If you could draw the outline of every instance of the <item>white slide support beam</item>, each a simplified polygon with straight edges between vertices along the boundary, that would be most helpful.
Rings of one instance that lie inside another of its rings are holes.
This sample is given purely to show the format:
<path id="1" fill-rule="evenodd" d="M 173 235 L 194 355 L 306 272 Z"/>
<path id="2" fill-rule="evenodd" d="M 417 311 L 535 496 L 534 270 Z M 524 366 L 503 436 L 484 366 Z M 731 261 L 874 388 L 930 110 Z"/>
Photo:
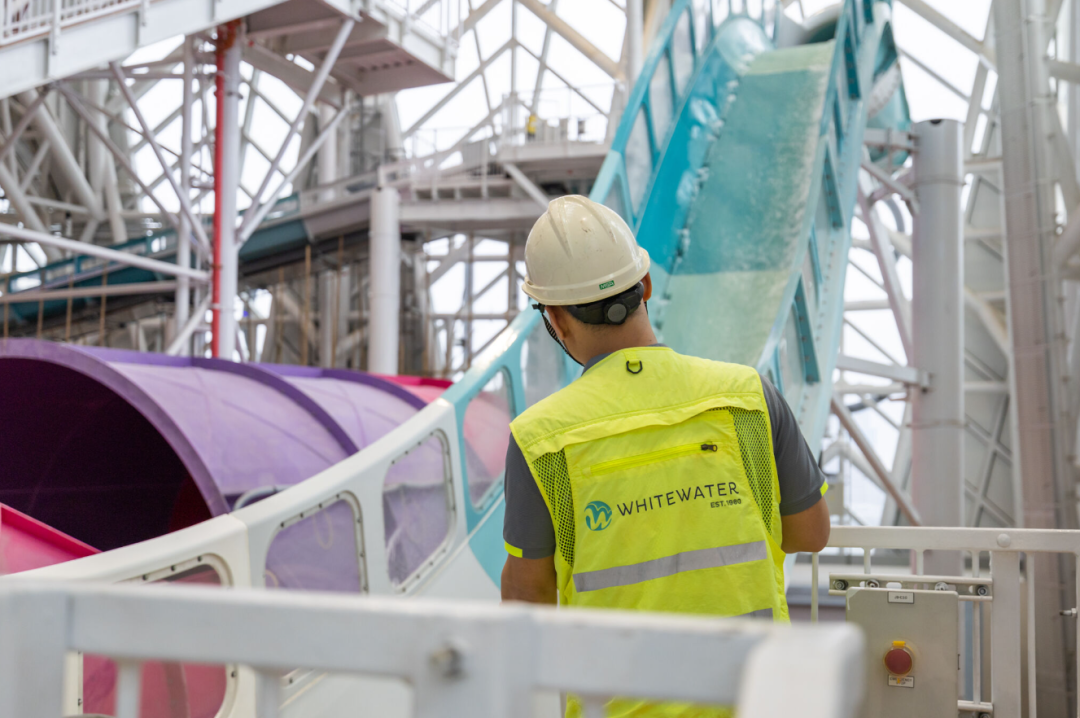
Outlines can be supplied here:
<path id="1" fill-rule="evenodd" d="M 549 199 L 543 191 L 518 168 L 516 164 L 508 162 L 504 162 L 503 167 L 518 186 L 524 191 L 545 211 L 548 207 Z"/>
<path id="2" fill-rule="evenodd" d="M 884 364 L 842 354 L 838 356 L 836 368 L 842 371 L 849 371 L 888 379 L 917 387 L 924 388 L 929 387 L 929 378 L 926 372 L 913 367 L 891 364 Z"/>
<path id="3" fill-rule="evenodd" d="M 625 77 L 619 65 L 579 33 L 563 19 L 551 11 L 542 3 L 538 0 L 516 0 L 561 36 L 588 59 L 611 77 L 617 81 L 625 81 Z"/>
<path id="4" fill-rule="evenodd" d="M 4 164 L 0 162 L 0 189 L 4 190 L 6 198 L 18 213 L 21 220 L 30 228 L 38 232 L 46 233 L 48 231 L 26 196 L 21 190 L 18 182 L 15 177 Z"/>
<path id="5" fill-rule="evenodd" d="M 31 242 L 54 247 L 79 255 L 93 256 L 113 262 L 171 276 L 186 276 L 195 281 L 204 282 L 209 281 L 209 274 L 203 271 L 184 267 L 171 263 L 88 243 L 84 243 L 50 234 L 4 224 L 0 224 L 0 237 L 5 237 L 24 242 Z"/>
<path id="6" fill-rule="evenodd" d="M 401 246 L 399 216 L 399 195 L 396 187 L 382 186 L 372 194 L 369 240 L 369 272 L 370 306 L 368 362 L 367 371 L 380 374 L 398 374 Z"/>
<path id="7" fill-rule="evenodd" d="M 98 199 L 60 129 L 47 106 L 38 109 L 33 115 L 33 124 L 43 138 L 50 142 L 51 150 L 58 171 L 70 185 L 77 198 L 90 212 L 95 219 L 105 219 L 101 204 Z M 36 91 L 32 90 L 20 94 L 19 99 L 27 107 L 31 106 L 40 94 Z"/>
<path id="8" fill-rule="evenodd" d="M 858 203 L 863 221 L 867 228 L 874 254 L 877 260 L 888 302 L 894 318 L 905 354 L 909 362 L 913 356 L 912 339 L 912 315 L 911 304 L 904 293 L 897 270 L 895 256 L 890 234 L 876 213 L 876 212 L 861 188 L 857 195 Z"/>
<path id="9" fill-rule="evenodd" d="M 10 152 L 15 146 L 24 131 L 34 118 L 38 110 L 47 98 L 49 94 L 48 90 L 40 93 L 25 110 L 18 123 L 7 132 L 7 136 L 4 143 L 0 147 L 0 162 L 4 162 Z M 9 168 L 14 171 L 15 164 L 13 160 Z M 48 143 L 48 140 L 43 140 L 42 144 Z M 7 103 L 6 98 L 3 102 Z"/>
<path id="10" fill-rule="evenodd" d="M 268 169 L 258 190 L 254 193 L 252 207 L 258 205 L 274 174 L 278 169 L 293 139 L 305 121 L 328 77 L 355 24 L 354 20 L 350 18 L 343 22 L 331 46 L 327 52 L 305 96 L 303 104 L 289 128 L 276 157 Z M 255 212 L 250 208 L 245 213 L 240 226 L 240 236 L 244 237 L 244 230 L 254 223 Z"/>
<path id="11" fill-rule="evenodd" d="M 913 243 L 913 364 L 930 373 L 933 385 L 929 390 L 913 393 L 912 458 L 911 496 L 926 526 L 962 526 L 964 522 L 964 362 L 963 214 L 961 196 L 964 181 L 962 124 L 954 120 L 929 120 L 914 125 L 918 149 L 914 159 L 916 192 L 922 210 L 914 216 Z M 937 575 L 955 575 L 961 571 L 960 554 L 951 552 L 927 556 L 926 570 Z"/>
<path id="12" fill-rule="evenodd" d="M 872 468 L 874 473 L 871 479 L 877 478 L 883 489 L 892 497 L 901 512 L 912 526 L 918 526 L 922 523 L 918 511 L 909 498 L 893 481 L 891 474 L 878 456 L 871 443 L 858 425 L 851 413 L 843 402 L 842 397 L 834 395 L 831 401 L 832 410 Z"/>
<path id="13" fill-rule="evenodd" d="M 328 133 L 322 145 L 317 154 L 317 185 L 322 186 L 332 185 L 338 178 L 338 152 L 337 131 Z M 320 132 L 325 131 L 328 125 L 333 121 L 336 109 L 324 104 L 318 107 L 319 113 L 319 126 Z M 337 189 L 332 187 L 319 191 L 319 202 L 328 202 L 334 199 Z"/>
<path id="14" fill-rule="evenodd" d="M 191 180 L 190 169 L 193 151 L 193 145 L 191 137 L 193 104 L 194 100 L 193 77 L 195 59 L 194 54 L 195 37 L 190 35 L 184 38 L 183 49 L 183 83 L 181 111 L 181 131 L 180 182 L 181 192 L 189 197 Z M 180 278 L 175 295 L 174 321 L 175 325 L 175 340 L 188 322 L 191 297 L 190 281 L 186 278 Z M 177 247 L 177 264 L 181 266 L 191 266 L 191 246 L 187 238 L 190 231 L 189 218 L 185 215 L 180 218 Z M 186 350 L 190 348 L 190 344 L 184 341 L 179 348 Z M 183 351 L 184 356 L 189 352 Z"/>
<path id="15" fill-rule="evenodd" d="M 94 123 L 94 119 L 73 92 L 62 84 L 56 88 L 67 99 L 69 104 L 83 120 L 88 128 L 106 145 L 131 178 L 138 184 L 145 194 L 158 208 L 164 220 L 169 222 L 174 228 L 179 229 L 179 223 L 177 217 L 167 210 L 154 193 L 151 188 L 147 186 L 123 152 L 119 149 L 107 134 L 102 132 L 98 126 Z"/>
<path id="16" fill-rule="evenodd" d="M 205 316 L 210 307 L 211 297 L 208 292 L 200 302 L 191 315 L 178 331 L 176 335 L 165 351 L 166 355 L 175 356 L 181 354 L 184 349 L 190 346 L 190 340 L 193 334 L 205 320 Z"/>
<path id="17" fill-rule="evenodd" d="M 282 180 L 266 200 L 258 206 L 253 214 L 250 207 L 245 213 L 245 221 L 249 215 L 253 217 L 250 222 L 245 222 L 237 232 L 238 242 L 241 246 L 257 230 L 259 225 L 272 208 L 285 187 L 291 185 L 319 150 L 325 140 L 334 133 L 341 122 L 351 111 L 351 106 L 347 105 L 338 111 L 333 120 L 325 127 L 297 161 L 294 167 Z"/>
<path id="18" fill-rule="evenodd" d="M 137 100 L 133 95 L 126 81 L 126 77 L 118 62 L 113 62 L 110 66 L 113 74 L 123 95 L 126 99 L 149 144 L 165 174 L 166 179 L 178 198 L 181 208 L 182 215 L 186 217 L 194 234 L 205 251 L 210 251 L 210 243 L 202 224 L 194 215 L 189 198 L 179 185 L 174 176 L 160 146 L 154 137 L 153 130 L 147 122 L 140 108 Z M 239 67 L 239 61 L 237 57 L 237 70 Z"/>
<path id="19" fill-rule="evenodd" d="M 943 14 L 923 0 L 898 0 L 903 4 L 957 42 L 980 57 L 981 60 L 987 63 L 993 68 L 996 62 L 992 48 L 977 39 Z"/>

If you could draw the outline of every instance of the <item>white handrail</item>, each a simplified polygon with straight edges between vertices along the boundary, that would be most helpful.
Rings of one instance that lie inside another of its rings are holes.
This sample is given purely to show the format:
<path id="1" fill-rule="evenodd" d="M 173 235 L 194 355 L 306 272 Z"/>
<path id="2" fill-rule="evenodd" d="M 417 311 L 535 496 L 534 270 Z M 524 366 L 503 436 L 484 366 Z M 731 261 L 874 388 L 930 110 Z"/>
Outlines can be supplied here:
<path id="1" fill-rule="evenodd" d="M 403 679 L 412 689 L 413 716 L 490 718 L 528 714 L 534 691 L 571 691 L 593 705 L 614 695 L 737 706 L 741 718 L 800 716 L 804 718 L 855 718 L 863 689 L 863 638 L 858 628 L 844 624 L 790 627 L 759 621 L 726 620 L 623 612 L 582 611 L 458 602 L 367 600 L 320 594 L 22 583 L 0 587 L 0 715 L 39 718 L 61 716 L 66 652 L 77 651 L 116 658 L 122 669 L 118 693 L 133 695 L 129 714 L 118 704 L 118 718 L 136 718 L 142 661 L 157 660 L 253 666 L 269 706 L 258 706 L 258 715 L 277 715 L 279 670 L 300 666 L 330 672 Z M 255 716 L 254 705 L 231 711 L 232 716 Z M 784 690 L 777 690 L 777 676 L 783 676 Z"/>

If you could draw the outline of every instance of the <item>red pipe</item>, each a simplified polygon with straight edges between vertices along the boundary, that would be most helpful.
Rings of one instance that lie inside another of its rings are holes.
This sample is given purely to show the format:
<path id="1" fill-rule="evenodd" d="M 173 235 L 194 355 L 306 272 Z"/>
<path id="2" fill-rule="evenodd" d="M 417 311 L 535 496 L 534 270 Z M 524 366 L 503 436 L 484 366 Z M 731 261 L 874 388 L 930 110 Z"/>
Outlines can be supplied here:
<path id="1" fill-rule="evenodd" d="M 223 152 L 224 110 L 226 98 L 225 55 L 235 42 L 239 21 L 233 21 L 224 25 L 218 26 L 215 52 L 216 68 L 215 82 L 216 104 L 216 119 L 214 137 L 214 191 L 215 205 L 213 223 L 212 287 L 211 306 L 212 315 L 211 330 L 212 335 L 211 344 L 212 357 L 219 358 L 220 321 L 221 309 L 220 296 L 221 244 L 219 240 L 224 219 L 221 212 L 224 188 L 220 180 L 223 168 Z"/>

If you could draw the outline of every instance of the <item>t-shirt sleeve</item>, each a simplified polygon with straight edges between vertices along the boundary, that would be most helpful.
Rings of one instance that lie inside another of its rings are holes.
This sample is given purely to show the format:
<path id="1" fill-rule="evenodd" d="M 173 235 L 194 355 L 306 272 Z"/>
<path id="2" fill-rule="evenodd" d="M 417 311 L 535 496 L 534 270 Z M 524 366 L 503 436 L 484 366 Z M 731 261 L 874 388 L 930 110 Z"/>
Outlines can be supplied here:
<path id="1" fill-rule="evenodd" d="M 551 516 L 516 439 L 512 435 L 507 449 L 504 485 L 505 501 L 506 505 L 503 532 L 506 549 L 513 556 L 532 559 L 545 558 L 554 554 L 556 546 L 555 534 Z"/>
<path id="2" fill-rule="evenodd" d="M 779 509 L 781 516 L 796 514 L 812 507 L 821 499 L 827 489 L 826 479 L 799 428 L 797 420 L 783 396 L 765 377 L 761 377 L 763 391 L 770 417 L 775 461 L 779 483 L 780 493 Z"/>

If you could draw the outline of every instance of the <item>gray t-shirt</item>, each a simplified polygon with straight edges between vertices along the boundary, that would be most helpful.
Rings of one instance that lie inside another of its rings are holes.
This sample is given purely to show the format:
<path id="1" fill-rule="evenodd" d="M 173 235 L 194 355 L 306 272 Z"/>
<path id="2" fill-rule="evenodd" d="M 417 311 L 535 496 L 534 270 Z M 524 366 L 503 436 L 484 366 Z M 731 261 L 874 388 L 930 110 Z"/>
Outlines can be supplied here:
<path id="1" fill-rule="evenodd" d="M 779 511 L 782 516 L 796 514 L 814 506 L 821 497 L 825 478 L 800 431 L 797 421 L 783 397 L 765 377 L 761 377 L 763 391 L 770 418 L 774 453 L 780 491 Z M 554 526 L 537 484 L 515 439 L 511 436 L 506 458 L 504 540 L 508 545 L 520 551 L 523 558 L 545 558 L 554 554 L 556 547 Z M 608 355 L 596 356 L 585 365 L 582 374 Z"/>

